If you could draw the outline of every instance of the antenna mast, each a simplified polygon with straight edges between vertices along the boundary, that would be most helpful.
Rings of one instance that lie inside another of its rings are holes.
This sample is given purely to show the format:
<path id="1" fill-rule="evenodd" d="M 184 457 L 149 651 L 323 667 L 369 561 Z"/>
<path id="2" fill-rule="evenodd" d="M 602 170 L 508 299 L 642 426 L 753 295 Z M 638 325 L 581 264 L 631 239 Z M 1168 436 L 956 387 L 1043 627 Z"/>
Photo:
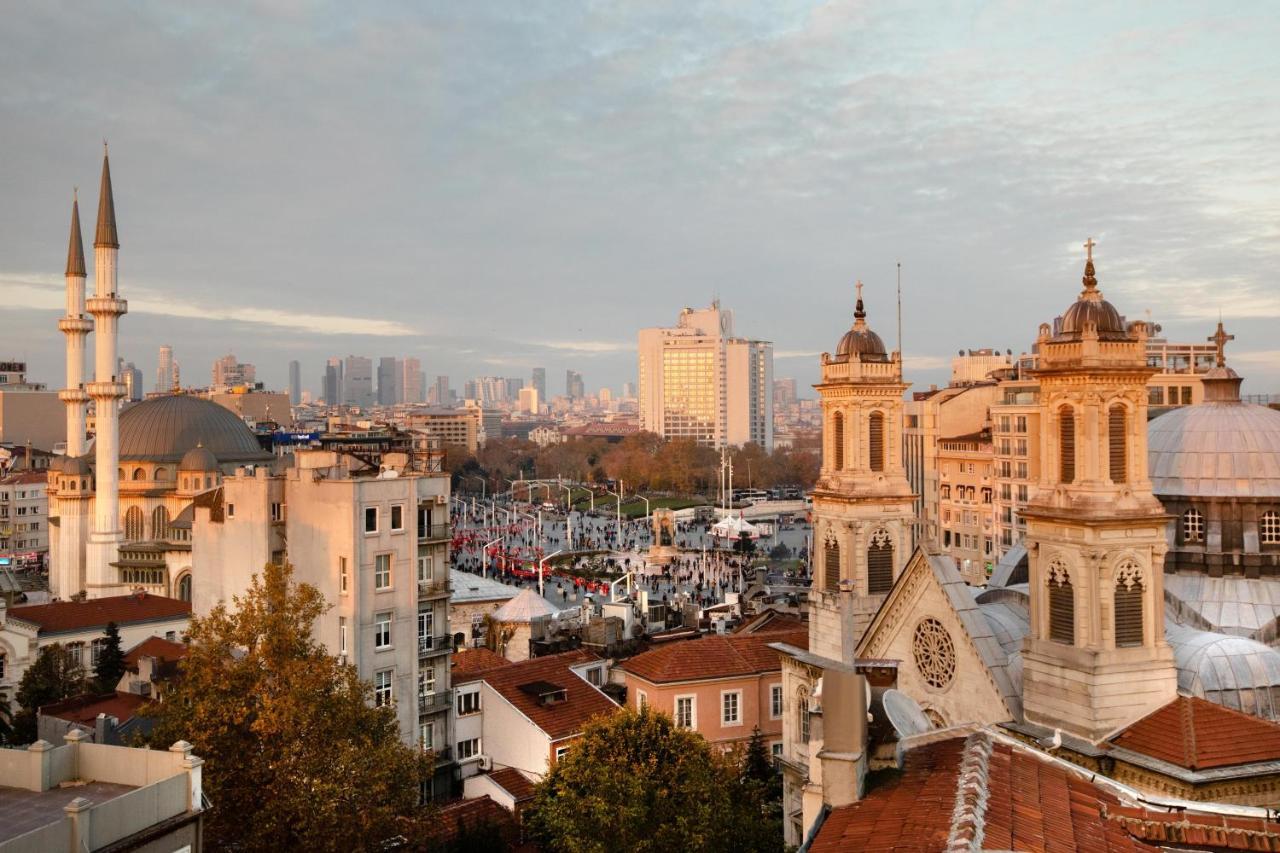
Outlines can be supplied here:
<path id="1" fill-rule="evenodd" d="M 899 260 L 897 263 L 897 327 L 898 349 L 900 362 L 905 366 L 905 355 L 902 348 L 902 311 L 901 288 L 901 264 Z"/>

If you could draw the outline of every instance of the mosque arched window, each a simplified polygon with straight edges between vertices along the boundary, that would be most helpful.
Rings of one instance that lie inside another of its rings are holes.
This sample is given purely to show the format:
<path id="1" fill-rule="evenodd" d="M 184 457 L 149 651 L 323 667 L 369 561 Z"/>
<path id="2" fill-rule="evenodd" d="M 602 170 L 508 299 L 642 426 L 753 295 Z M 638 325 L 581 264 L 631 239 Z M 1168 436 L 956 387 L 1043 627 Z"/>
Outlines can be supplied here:
<path id="1" fill-rule="evenodd" d="M 1274 511 L 1267 511 L 1261 517 L 1259 523 L 1259 531 L 1261 544 L 1268 545 L 1280 544 L 1280 514 Z"/>
<path id="2" fill-rule="evenodd" d="M 124 518 L 124 531 L 126 540 L 131 541 L 141 541 L 145 535 L 144 525 L 145 521 L 142 509 L 134 505 L 126 511 Z"/>
<path id="3" fill-rule="evenodd" d="M 883 471 L 885 458 L 884 433 L 884 415 L 879 412 L 874 412 L 870 415 L 868 427 L 868 446 L 870 471 Z"/>
<path id="4" fill-rule="evenodd" d="M 823 555 L 823 567 L 824 587 L 830 591 L 837 591 L 839 587 L 840 575 L 840 546 L 834 534 L 829 532 L 825 543 Z"/>
<path id="5" fill-rule="evenodd" d="M 144 468 L 138 467 L 133 470 L 132 476 L 132 480 L 137 481 L 144 480 L 145 476 Z"/>
<path id="6" fill-rule="evenodd" d="M 891 590 L 893 583 L 893 565 L 894 557 L 892 537 L 885 528 L 877 528 L 871 535 L 867 553 L 868 586 L 870 594 L 884 594 Z"/>
<path id="7" fill-rule="evenodd" d="M 1143 645 L 1143 607 L 1144 579 L 1141 567 L 1130 559 L 1117 566 L 1114 596 L 1114 617 L 1115 643 L 1117 647 L 1130 647 Z"/>
<path id="8" fill-rule="evenodd" d="M 837 470 L 842 470 L 844 466 L 844 415 L 840 412 L 836 412 L 833 417 L 832 422 L 833 460 L 833 467 Z"/>
<path id="9" fill-rule="evenodd" d="M 1113 483 L 1122 483 L 1127 481 L 1127 414 L 1125 408 L 1120 405 L 1115 405 L 1108 411 L 1109 457 L 1109 466 L 1110 478 Z"/>
<path id="10" fill-rule="evenodd" d="M 1181 523 L 1182 539 L 1184 543 L 1200 543 L 1204 541 L 1204 518 L 1198 509 L 1192 508 L 1183 513 Z"/>
<path id="11" fill-rule="evenodd" d="M 178 600 L 190 602 L 192 599 L 192 579 L 190 573 L 185 573 L 179 579 L 176 590 Z"/>
<path id="12" fill-rule="evenodd" d="M 1075 482 L 1075 447 L 1076 441 L 1074 411 L 1068 406 L 1064 406 L 1059 411 L 1059 447 L 1060 483 L 1069 484 Z"/>
<path id="13" fill-rule="evenodd" d="M 169 534 L 169 515 L 167 509 L 163 506 L 154 508 L 152 515 L 152 538 L 159 540 L 167 539 Z"/>
<path id="14" fill-rule="evenodd" d="M 69 481 L 70 489 L 74 491 L 77 490 L 77 481 L 73 479 Z"/>
<path id="15" fill-rule="evenodd" d="M 167 481 L 169 478 L 169 474 L 167 468 L 159 467 L 155 470 L 154 479 L 157 481 Z"/>
<path id="16" fill-rule="evenodd" d="M 1051 640 L 1070 645 L 1074 645 L 1074 594 L 1069 573 L 1065 562 L 1056 557 L 1050 564 L 1047 578 L 1048 586 L 1049 634 Z"/>

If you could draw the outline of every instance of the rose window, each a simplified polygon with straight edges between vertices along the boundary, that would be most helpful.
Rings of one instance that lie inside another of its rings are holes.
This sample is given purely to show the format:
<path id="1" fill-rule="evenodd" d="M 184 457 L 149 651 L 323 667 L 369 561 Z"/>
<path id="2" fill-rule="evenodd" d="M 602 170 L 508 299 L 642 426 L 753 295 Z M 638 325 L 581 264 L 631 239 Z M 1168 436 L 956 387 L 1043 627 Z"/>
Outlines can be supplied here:
<path id="1" fill-rule="evenodd" d="M 926 618 L 916 627 L 913 640 L 913 653 L 917 668 L 930 686 L 939 689 L 947 686 L 954 677 L 956 662 L 954 645 L 944 626 L 936 619 Z"/>

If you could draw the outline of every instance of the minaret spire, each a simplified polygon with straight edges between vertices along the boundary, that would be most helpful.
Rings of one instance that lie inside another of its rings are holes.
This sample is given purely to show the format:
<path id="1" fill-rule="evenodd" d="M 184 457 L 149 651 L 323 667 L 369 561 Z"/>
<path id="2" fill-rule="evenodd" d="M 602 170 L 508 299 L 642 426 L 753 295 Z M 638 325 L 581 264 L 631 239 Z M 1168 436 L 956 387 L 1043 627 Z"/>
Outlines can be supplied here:
<path id="1" fill-rule="evenodd" d="M 94 246 L 101 247 L 119 248 L 107 146 L 104 139 L 104 153 L 101 179 L 99 204 Z"/>
<path id="2" fill-rule="evenodd" d="M 86 274 L 82 236 L 78 207 L 78 187 L 73 193 L 73 204 L 69 245 L 65 275 L 84 278 Z"/>

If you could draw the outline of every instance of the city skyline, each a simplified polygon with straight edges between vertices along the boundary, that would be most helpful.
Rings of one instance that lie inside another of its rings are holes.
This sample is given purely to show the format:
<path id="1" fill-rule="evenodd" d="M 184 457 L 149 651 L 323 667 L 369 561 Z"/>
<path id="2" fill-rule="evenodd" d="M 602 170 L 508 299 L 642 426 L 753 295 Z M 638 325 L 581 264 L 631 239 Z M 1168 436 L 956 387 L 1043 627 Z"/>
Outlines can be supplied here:
<path id="1" fill-rule="evenodd" d="M 635 331 L 720 295 L 733 303 L 742 324 L 774 343 L 779 372 L 811 385 L 822 342 L 848 323 L 854 279 L 865 280 L 870 311 L 893 312 L 896 263 L 902 262 L 906 378 L 918 388 L 944 379 L 948 356 L 964 347 L 1030 348 L 1027 330 L 1058 311 L 1045 283 L 1073 274 L 1082 239 L 1097 239 L 1100 281 L 1143 319 L 1148 308 L 1172 340 L 1207 338 L 1220 311 L 1238 335 L 1236 360 L 1249 371 L 1246 393 L 1272 393 L 1280 382 L 1267 329 L 1280 312 L 1268 275 L 1275 265 L 1277 141 L 1275 21 L 1265 5 L 1234 8 L 1229 19 L 1201 9 L 1165 9 L 1157 21 L 1135 9 L 975 10 L 966 18 L 943 19 L 912 8 L 873 11 L 791 4 L 759 17 L 730 6 L 698 16 L 655 10 L 541 16 L 472 11 L 444 38 L 437 18 L 375 10 L 341 22 L 322 12 L 246 17 L 141 6 L 127 16 L 16 9 L 0 41 L 0 67 L 43 97 L 0 101 L 10 156 L 0 167 L 0 185 L 25 204 L 0 212 L 0 278 L 14 323 L 10 355 L 27 358 L 36 381 L 57 381 L 58 351 L 34 331 L 58 315 L 62 224 L 73 184 L 92 186 L 87 154 L 97 136 L 113 140 L 113 167 L 134 189 L 118 210 L 132 243 L 128 358 L 151 378 L 158 344 L 181 340 L 184 364 L 204 366 L 233 346 L 271 388 L 286 388 L 289 360 L 318 365 L 334 351 L 418 357 L 429 375 L 582 371 L 603 387 L 634 381 Z M 65 58 L 34 48 L 54 41 L 86 45 Z M 813 103 L 778 99 L 788 89 L 820 91 Z M 378 44 L 377 67 L 362 64 L 360 42 Z M 406 81 L 382 79 L 378 68 L 410 68 Z M 439 62 L 449 69 L 454 89 L 432 79 Z M 166 116 L 162 134 L 137 111 Z M 708 127 L 692 120 L 711 112 L 726 117 Z M 631 42 L 610 43 L 607 32 L 632 32 Z"/>

